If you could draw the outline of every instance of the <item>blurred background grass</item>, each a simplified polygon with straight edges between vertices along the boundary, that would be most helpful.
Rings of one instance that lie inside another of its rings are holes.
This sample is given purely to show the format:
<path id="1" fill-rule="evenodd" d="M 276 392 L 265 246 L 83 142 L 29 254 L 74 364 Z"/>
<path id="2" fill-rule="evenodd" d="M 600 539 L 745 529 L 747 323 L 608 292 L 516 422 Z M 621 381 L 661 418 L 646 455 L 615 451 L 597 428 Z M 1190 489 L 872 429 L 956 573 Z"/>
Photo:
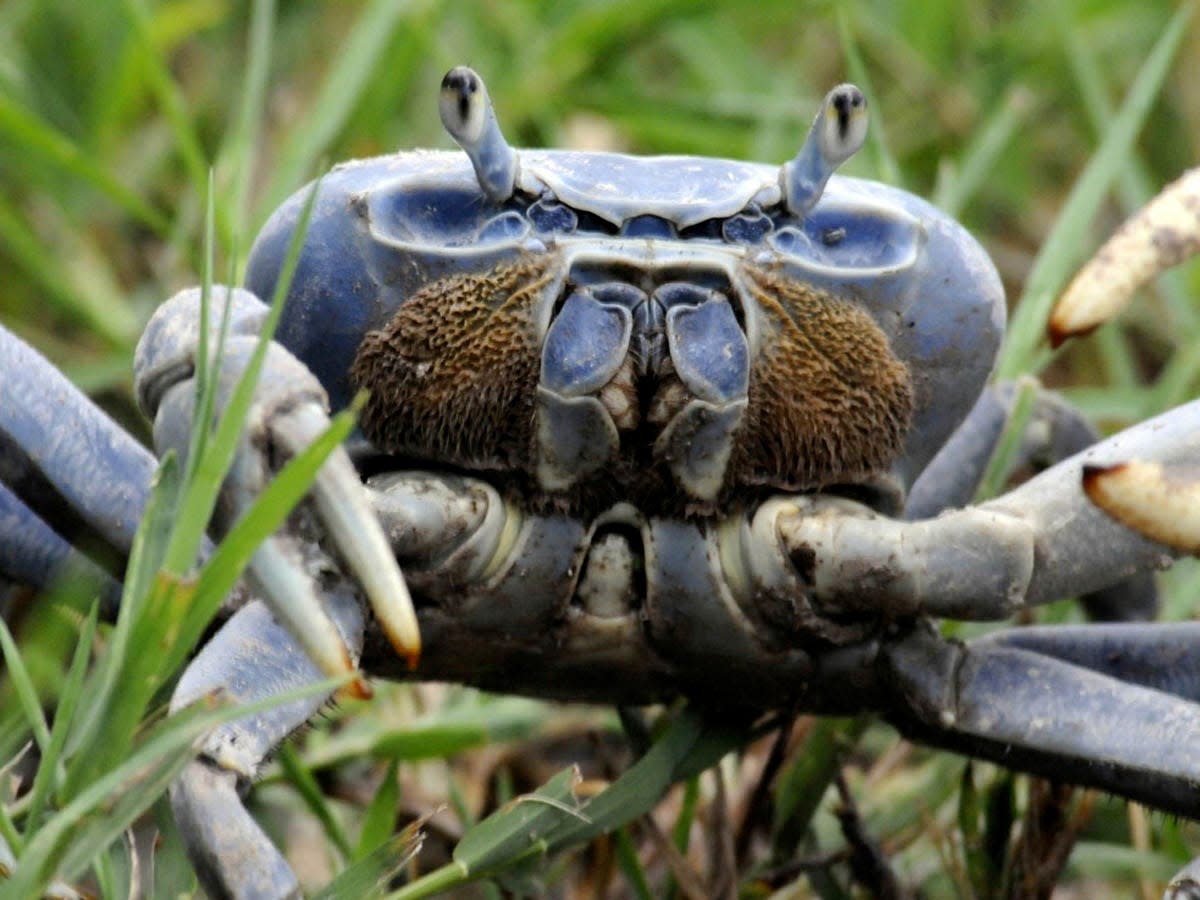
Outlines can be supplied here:
<path id="1" fill-rule="evenodd" d="M 597 147 L 653 153 L 696 153 L 780 162 L 794 154 L 824 90 L 842 80 L 857 80 L 868 92 L 873 115 L 871 144 L 846 169 L 927 195 L 964 220 L 994 256 L 1015 299 L 1068 196 L 1178 4 L 1143 0 L 1079 0 L 1059 3 L 928 0 L 828 2 L 534 2 L 455 4 L 427 0 L 351 3 L 104 0 L 5 0 L 0 15 L 0 321 L 26 338 L 132 427 L 146 434 L 129 398 L 132 350 L 143 323 L 161 299 L 199 279 L 207 173 L 213 165 L 218 186 L 217 275 L 238 271 L 256 230 L 277 203 L 330 161 L 418 146 L 450 147 L 436 113 L 437 86 L 445 70 L 464 61 L 484 74 L 507 137 L 520 145 Z M 1067 393 L 1106 429 L 1116 429 L 1197 394 L 1200 377 L 1200 274 L 1194 265 L 1165 278 L 1118 322 L 1052 357 L 1031 352 L 1015 362 Z M 1122 218 L 1200 158 L 1200 25 L 1189 23 L 1133 151 L 1124 157 L 1085 242 L 1062 251 L 1064 269 L 1081 261 Z M 951 875 L 954 838 L 938 834 L 935 802 L 917 816 L 912 804 L 930 773 L 954 795 L 962 764 L 935 759 L 933 770 L 902 763 L 872 781 L 865 816 L 888 839 L 916 828 L 925 848 L 905 864 L 904 878 L 933 892 L 963 889 Z M 1156 877 L 1188 853 L 1173 823 L 1156 824 L 1147 844 L 1165 855 L 1113 864 L 1132 841 L 1119 804 L 1077 853 L 1066 880 L 1104 878 L 1115 896 L 1126 896 L 1139 876 Z M 1199 584 L 1193 566 L 1167 577 L 1169 616 L 1193 615 Z M 891 737 L 871 731 L 866 760 L 896 752 Z M 550 726 L 548 711 L 521 735 Z M 914 814 L 898 824 L 894 805 Z"/>

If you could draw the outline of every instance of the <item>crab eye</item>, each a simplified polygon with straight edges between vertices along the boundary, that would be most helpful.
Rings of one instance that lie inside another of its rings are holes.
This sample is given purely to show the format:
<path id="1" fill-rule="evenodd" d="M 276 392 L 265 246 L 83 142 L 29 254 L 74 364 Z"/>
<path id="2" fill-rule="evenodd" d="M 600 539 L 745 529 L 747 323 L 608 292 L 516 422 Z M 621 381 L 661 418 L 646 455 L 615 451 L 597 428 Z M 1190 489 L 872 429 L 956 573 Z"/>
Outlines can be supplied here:
<path id="1" fill-rule="evenodd" d="M 517 172 L 517 155 L 505 140 L 498 126 L 487 89 L 479 75 L 468 67 L 460 66 L 449 71 L 442 80 L 439 101 L 439 114 L 446 130 L 468 155 L 475 170 L 480 187 L 488 197 L 497 202 L 503 202 L 513 195 Z"/>
<path id="2" fill-rule="evenodd" d="M 832 173 L 865 143 L 868 119 L 866 100 L 860 89 L 851 84 L 842 84 L 832 89 L 824 99 L 804 143 L 796 157 L 780 168 L 780 185 L 785 207 L 794 216 L 802 217 L 815 205 Z"/>
<path id="3" fill-rule="evenodd" d="M 461 143 L 476 144 L 482 135 L 489 104 L 486 89 L 477 74 L 469 68 L 460 66 L 451 70 L 444 76 L 441 86 L 439 105 L 440 116 L 444 126 L 455 140 Z"/>
<path id="4" fill-rule="evenodd" d="M 829 91 L 814 127 L 819 127 L 820 152 L 823 157 L 835 168 L 859 150 L 864 143 L 867 129 L 866 99 L 860 90 L 852 84 L 842 84 Z"/>

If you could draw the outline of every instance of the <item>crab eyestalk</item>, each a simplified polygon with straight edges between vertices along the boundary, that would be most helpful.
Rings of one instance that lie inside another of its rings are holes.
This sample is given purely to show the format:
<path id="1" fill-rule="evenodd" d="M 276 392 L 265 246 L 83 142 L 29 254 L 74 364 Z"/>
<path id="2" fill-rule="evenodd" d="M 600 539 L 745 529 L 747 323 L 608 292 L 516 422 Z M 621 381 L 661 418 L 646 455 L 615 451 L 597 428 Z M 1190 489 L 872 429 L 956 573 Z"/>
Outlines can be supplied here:
<path id="1" fill-rule="evenodd" d="M 446 130 L 467 154 L 471 161 L 481 188 L 490 199 L 501 204 L 512 196 L 516 180 L 518 161 L 517 154 L 507 142 L 499 128 L 486 86 L 478 74 L 468 67 L 460 66 L 449 71 L 442 80 L 439 102 L 440 117 Z"/>
<path id="2" fill-rule="evenodd" d="M 861 148 L 865 140 L 868 121 L 866 98 L 859 88 L 851 84 L 842 84 L 835 87 L 825 96 L 802 147 L 794 158 L 781 166 L 779 180 L 785 206 L 790 213 L 798 217 L 804 216 L 820 197 L 829 178 L 837 168 Z"/>

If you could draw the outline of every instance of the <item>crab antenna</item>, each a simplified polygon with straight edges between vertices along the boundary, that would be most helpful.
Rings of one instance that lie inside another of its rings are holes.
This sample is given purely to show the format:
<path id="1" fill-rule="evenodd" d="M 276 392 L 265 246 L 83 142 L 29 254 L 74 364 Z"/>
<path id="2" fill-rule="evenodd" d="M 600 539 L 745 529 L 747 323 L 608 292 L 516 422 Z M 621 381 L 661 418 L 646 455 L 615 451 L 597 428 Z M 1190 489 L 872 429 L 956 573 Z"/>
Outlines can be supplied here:
<path id="1" fill-rule="evenodd" d="M 518 160 L 516 152 L 507 143 L 499 128 L 485 84 L 476 72 L 465 66 L 458 66 L 448 72 L 442 80 L 439 101 L 440 116 L 446 130 L 468 155 L 474 168 L 480 186 L 487 196 L 497 202 L 503 202 L 513 196 Z"/>
<path id="2" fill-rule="evenodd" d="M 804 143 L 796 156 L 780 168 L 780 185 L 785 205 L 789 212 L 798 217 L 803 216 L 819 199 L 829 178 L 838 167 L 861 148 L 865 140 L 868 120 L 866 99 L 859 88 L 851 84 L 841 84 L 830 90 L 823 100 Z"/>

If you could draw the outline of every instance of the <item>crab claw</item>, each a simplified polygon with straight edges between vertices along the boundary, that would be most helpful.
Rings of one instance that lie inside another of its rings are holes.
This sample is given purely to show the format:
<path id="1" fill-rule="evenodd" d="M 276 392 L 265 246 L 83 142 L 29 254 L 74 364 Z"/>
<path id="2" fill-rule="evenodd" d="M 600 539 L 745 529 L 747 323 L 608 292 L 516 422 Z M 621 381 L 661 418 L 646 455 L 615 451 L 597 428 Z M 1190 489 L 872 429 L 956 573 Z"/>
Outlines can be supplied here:
<path id="1" fill-rule="evenodd" d="M 867 102 L 861 90 L 853 84 L 841 84 L 830 90 L 824 99 L 805 140 L 796 157 L 782 166 L 780 172 L 780 186 L 786 207 L 794 216 L 803 216 L 819 199 L 829 178 L 837 168 L 861 148 L 865 140 L 868 125 Z"/>
<path id="2" fill-rule="evenodd" d="M 440 89 L 439 110 L 444 127 L 450 135 L 468 155 L 475 170 L 480 186 L 487 196 L 500 204 L 513 196 L 519 159 L 500 131 L 486 86 L 478 74 L 468 67 L 460 66 L 450 70 L 444 77 Z"/>
<path id="3" fill-rule="evenodd" d="M 1085 465 L 1083 469 L 1083 487 L 1090 500 L 1119 522 L 1151 539 L 1186 553 L 1200 556 L 1200 472 L 1194 471 L 1181 475 L 1157 463 L 1134 460 L 1109 466 Z"/>
<path id="4" fill-rule="evenodd" d="M 360 587 L 395 650 L 413 668 L 419 659 L 421 646 L 413 604 L 397 564 L 347 452 L 339 446 L 326 459 L 309 490 L 313 506 L 266 541 L 250 560 L 248 575 L 277 620 L 284 624 L 324 673 L 335 678 L 355 673 L 357 658 L 329 611 L 320 577 L 330 566 L 321 538 L 326 536 L 352 578 Z M 268 349 L 241 439 L 212 520 L 219 533 L 227 530 L 265 489 L 281 463 L 309 446 L 328 426 L 326 394 L 311 372 L 281 345 L 272 343 Z M 139 400 L 154 420 L 155 444 L 160 449 L 188 453 L 195 414 L 194 359 L 197 349 L 199 291 L 184 291 L 159 308 L 139 343 L 136 364 Z M 215 410 L 225 409 L 257 346 L 267 307 L 246 290 L 214 291 L 210 326 L 215 334 L 226 311 L 229 315 L 228 334 L 216 373 Z M 350 689 L 361 696 L 370 695 L 366 681 L 357 676 Z"/>
<path id="5" fill-rule="evenodd" d="M 411 596 L 357 474 L 345 453 L 334 453 L 327 461 L 312 485 L 312 496 L 327 533 L 365 593 L 379 623 L 393 648 L 414 669 L 419 661 L 421 648 L 419 629 Z M 323 411 L 314 404 L 298 407 L 275 422 L 274 429 L 277 440 L 293 454 L 309 445 L 329 423 Z"/>
<path id="6" fill-rule="evenodd" d="M 1190 170 L 1164 190 L 1124 224 L 1077 274 L 1054 308 L 1048 323 L 1048 331 L 1052 345 L 1057 347 L 1070 337 L 1085 335 L 1118 313 L 1137 290 L 1157 275 L 1200 252 L 1200 171 L 1200 167 Z"/>

